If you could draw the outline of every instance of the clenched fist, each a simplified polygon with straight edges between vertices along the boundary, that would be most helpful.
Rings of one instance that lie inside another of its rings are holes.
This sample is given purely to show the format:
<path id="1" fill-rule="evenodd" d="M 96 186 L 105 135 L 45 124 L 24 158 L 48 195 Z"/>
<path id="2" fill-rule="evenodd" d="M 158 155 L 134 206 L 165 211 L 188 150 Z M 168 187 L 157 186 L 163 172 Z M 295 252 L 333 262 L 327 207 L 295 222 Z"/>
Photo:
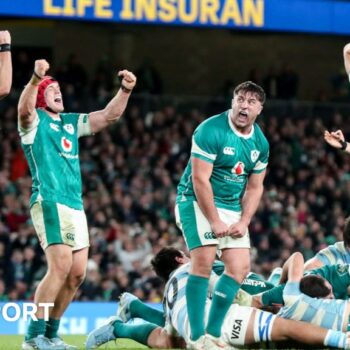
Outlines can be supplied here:
<path id="1" fill-rule="evenodd" d="M 6 31 L 0 31 L 0 45 L 5 44 L 11 44 L 11 36 L 9 32 L 10 31 L 4 30 Z"/>
<path id="2" fill-rule="evenodd" d="M 128 90 L 130 90 L 130 91 L 135 87 L 137 78 L 136 77 L 133 73 L 127 70 L 122 70 L 118 72 L 118 76 L 121 77 L 122 77 L 121 85 Z"/>
<path id="3" fill-rule="evenodd" d="M 48 62 L 44 59 L 39 59 L 41 60 L 36 60 L 35 63 L 34 72 L 41 78 L 45 76 L 47 71 L 49 70 L 50 66 Z"/>

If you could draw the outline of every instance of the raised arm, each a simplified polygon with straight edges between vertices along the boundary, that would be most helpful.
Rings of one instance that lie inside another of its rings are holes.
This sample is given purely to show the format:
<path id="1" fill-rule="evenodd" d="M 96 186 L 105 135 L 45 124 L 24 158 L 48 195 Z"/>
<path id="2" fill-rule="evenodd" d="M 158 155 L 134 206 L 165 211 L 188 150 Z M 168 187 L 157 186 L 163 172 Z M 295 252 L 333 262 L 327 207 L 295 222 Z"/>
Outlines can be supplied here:
<path id="1" fill-rule="evenodd" d="M 303 256 L 300 252 L 296 252 L 290 256 L 288 260 L 284 263 L 280 280 L 280 284 L 287 282 L 299 282 L 303 276 L 304 270 L 304 260 Z"/>
<path id="2" fill-rule="evenodd" d="M 345 69 L 347 74 L 349 75 L 350 73 L 350 43 L 348 43 L 344 48 L 343 50 L 344 62 Z"/>
<path id="3" fill-rule="evenodd" d="M 121 87 L 118 91 L 117 95 L 111 100 L 103 110 L 93 112 L 89 114 L 89 120 L 92 133 L 96 133 L 109 125 L 119 120 L 124 111 L 126 107 L 131 93 L 133 89 L 136 84 L 136 79 L 135 75 L 127 70 L 123 70 L 118 72 L 118 76 L 122 77 Z"/>
<path id="4" fill-rule="evenodd" d="M 335 148 L 340 149 L 346 152 L 346 153 L 350 153 L 350 150 L 349 143 L 345 141 L 345 138 L 341 130 L 333 131 L 335 132 L 330 132 L 326 130 L 324 133 L 324 138 L 327 143 L 331 146 Z"/>
<path id="5" fill-rule="evenodd" d="M 6 96 L 10 93 L 12 82 L 12 72 L 11 49 L 11 37 L 9 31 L 0 31 L 0 100 Z"/>
<path id="6" fill-rule="evenodd" d="M 42 60 L 35 60 L 34 72 L 29 82 L 25 87 L 20 97 L 18 107 L 19 126 L 25 129 L 29 127 L 35 118 L 37 114 L 35 108 L 37 97 L 38 91 L 38 87 L 40 83 L 42 76 L 43 78 L 50 67 L 48 61 L 42 59 Z"/>

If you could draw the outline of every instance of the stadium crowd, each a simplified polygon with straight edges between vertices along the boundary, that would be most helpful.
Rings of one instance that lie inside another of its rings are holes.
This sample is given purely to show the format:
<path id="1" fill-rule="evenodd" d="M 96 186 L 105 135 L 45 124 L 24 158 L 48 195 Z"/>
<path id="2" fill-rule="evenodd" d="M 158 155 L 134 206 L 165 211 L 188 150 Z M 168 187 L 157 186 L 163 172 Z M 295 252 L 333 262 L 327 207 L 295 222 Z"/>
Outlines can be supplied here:
<path id="1" fill-rule="evenodd" d="M 176 100 L 162 104 L 148 103 L 148 108 L 136 97 L 131 100 L 129 107 L 119 123 L 95 136 L 82 139 L 80 143 L 84 201 L 90 232 L 91 245 L 87 277 L 76 296 L 76 300 L 114 300 L 124 291 L 132 292 L 143 300 L 158 302 L 161 297 L 161 283 L 150 267 L 150 258 L 163 247 L 170 245 L 186 250 L 182 236 L 175 226 L 174 211 L 176 188 L 189 156 L 192 132 L 198 124 L 212 113 L 216 106 L 192 104 L 179 105 Z M 284 109 L 281 113 L 266 113 L 258 119 L 270 143 L 271 151 L 263 199 L 250 227 L 252 246 L 252 270 L 265 275 L 285 261 L 293 251 L 301 251 L 307 260 L 318 250 L 342 238 L 343 221 L 350 211 L 350 164 L 348 156 L 327 146 L 323 139 L 323 130 L 341 128 L 346 135 L 350 136 L 350 127 L 343 123 L 343 117 L 339 112 L 322 119 L 315 110 L 313 117 L 295 117 L 293 110 Z M 0 300 L 31 300 L 37 284 L 45 274 L 44 257 L 29 216 L 29 200 L 31 189 L 31 178 L 19 142 L 17 127 L 17 112 L 18 92 L 22 85 L 21 79 L 31 73 L 23 71 L 15 73 L 14 92 L 0 105 L 0 131 L 1 135 L 0 150 Z M 77 68 L 78 63 L 71 57 L 71 67 L 60 68 L 56 73 L 62 87 L 66 109 L 70 111 L 89 110 L 105 103 L 113 92 L 113 82 L 100 66 L 89 86 L 76 85 L 87 79 L 84 72 Z M 70 69 L 80 76 L 73 77 Z"/>

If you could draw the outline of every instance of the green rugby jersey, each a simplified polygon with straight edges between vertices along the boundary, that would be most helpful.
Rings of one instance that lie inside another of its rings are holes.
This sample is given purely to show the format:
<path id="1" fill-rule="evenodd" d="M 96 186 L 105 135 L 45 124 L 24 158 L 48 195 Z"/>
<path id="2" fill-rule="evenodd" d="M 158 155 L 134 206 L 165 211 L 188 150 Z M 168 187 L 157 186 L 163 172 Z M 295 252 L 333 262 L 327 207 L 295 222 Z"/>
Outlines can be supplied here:
<path id="1" fill-rule="evenodd" d="M 201 123 L 194 132 L 192 142 L 191 157 L 195 157 L 213 164 L 213 170 L 210 180 L 214 195 L 214 200 L 216 207 L 237 211 L 241 211 L 241 202 L 249 175 L 253 173 L 260 173 L 266 169 L 268 161 L 269 151 L 269 145 L 267 140 L 260 128 L 257 124 L 253 124 L 251 132 L 246 135 L 241 134 L 235 129 L 229 116 L 230 111 L 225 112 L 214 116 Z M 190 159 L 183 174 L 178 187 L 177 203 L 189 200 L 196 200 L 192 179 L 191 159 Z"/>
<path id="2" fill-rule="evenodd" d="M 318 275 L 322 277 L 328 281 L 332 286 L 335 299 L 340 299 L 345 300 L 349 299 L 348 294 L 348 289 L 350 285 L 350 279 L 349 264 L 337 264 L 335 265 L 326 265 L 322 267 L 315 269 L 305 271 L 304 275 Z M 281 285 L 277 286 L 263 294 L 263 305 L 266 306 L 274 304 L 283 304 L 283 291 L 285 287 L 285 283 Z"/>
<path id="3" fill-rule="evenodd" d="M 36 109 L 38 117 L 34 120 L 30 128 L 26 129 L 19 128 L 21 140 L 21 144 L 29 164 L 30 171 L 32 176 L 32 194 L 30 202 L 31 207 L 37 200 L 44 200 L 56 202 L 79 210 L 83 209 L 81 176 L 79 158 L 79 148 L 78 137 L 91 134 L 91 130 L 87 114 L 67 113 L 60 113 L 58 119 L 52 119 L 43 109 Z"/>
<path id="4" fill-rule="evenodd" d="M 336 299 L 348 299 L 348 287 L 350 286 L 350 282 L 349 265 L 347 264 L 337 264 L 335 265 L 326 265 L 320 268 L 315 269 L 305 272 L 305 275 L 309 274 L 318 275 L 324 278 L 331 284 L 333 288 L 333 292 Z"/>

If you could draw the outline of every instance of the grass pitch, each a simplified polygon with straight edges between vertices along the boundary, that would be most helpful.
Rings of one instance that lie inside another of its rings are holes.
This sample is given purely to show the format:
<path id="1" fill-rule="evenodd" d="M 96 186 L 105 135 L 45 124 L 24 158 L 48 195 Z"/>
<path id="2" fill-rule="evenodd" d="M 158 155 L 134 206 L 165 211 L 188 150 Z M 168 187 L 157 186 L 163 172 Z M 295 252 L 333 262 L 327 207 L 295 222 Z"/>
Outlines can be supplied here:
<path id="1" fill-rule="evenodd" d="M 0 335 L 0 350 L 20 350 L 24 337 L 20 335 Z M 100 347 L 101 350 L 110 349 L 119 349 L 117 350 L 126 349 L 145 349 L 146 347 L 141 345 L 138 343 L 128 339 L 120 339 L 116 342 L 110 342 Z M 73 345 L 78 346 L 79 350 L 85 349 L 85 345 L 86 335 L 77 335 L 75 336 L 63 336 L 62 338 L 68 343 Z"/>

